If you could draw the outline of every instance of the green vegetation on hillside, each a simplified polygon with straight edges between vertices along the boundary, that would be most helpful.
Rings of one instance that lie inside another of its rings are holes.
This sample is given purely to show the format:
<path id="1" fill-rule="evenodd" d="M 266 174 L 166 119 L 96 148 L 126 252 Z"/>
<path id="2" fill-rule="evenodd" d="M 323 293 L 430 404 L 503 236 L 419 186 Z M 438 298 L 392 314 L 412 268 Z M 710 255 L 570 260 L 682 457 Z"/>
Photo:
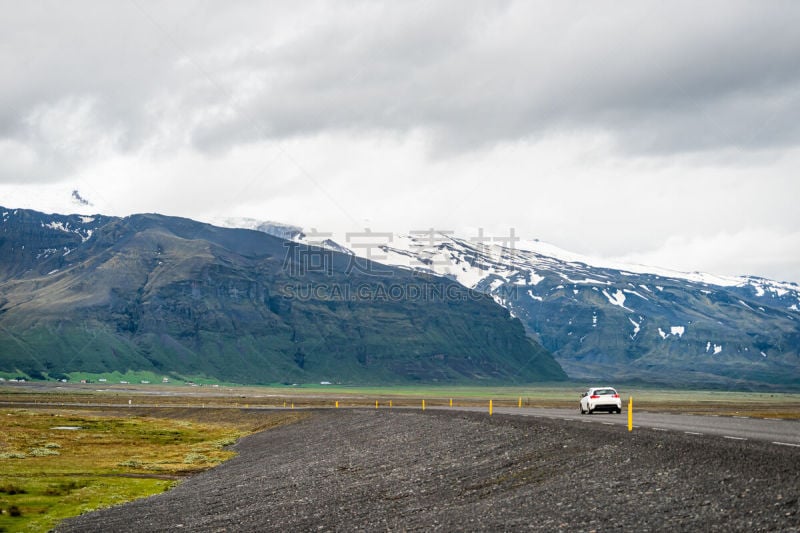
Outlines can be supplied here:
<path id="1" fill-rule="evenodd" d="M 450 280 L 369 263 L 344 254 L 298 245 L 255 231 L 217 228 L 189 220 L 152 215 L 105 220 L 89 234 L 55 229 L 48 221 L 54 216 L 22 210 L 3 224 L 5 239 L 0 242 L 0 328 L 0 370 L 12 377 L 19 373 L 35 379 L 57 379 L 66 376 L 118 374 L 182 379 L 199 375 L 210 381 L 252 384 L 334 382 L 352 384 L 408 383 L 526 383 L 563 380 L 567 377 L 549 353 L 527 337 L 521 323 L 488 296 L 471 291 Z M 79 227 L 81 221 L 62 216 L 59 227 Z M 67 247 L 70 253 L 50 253 Z"/>

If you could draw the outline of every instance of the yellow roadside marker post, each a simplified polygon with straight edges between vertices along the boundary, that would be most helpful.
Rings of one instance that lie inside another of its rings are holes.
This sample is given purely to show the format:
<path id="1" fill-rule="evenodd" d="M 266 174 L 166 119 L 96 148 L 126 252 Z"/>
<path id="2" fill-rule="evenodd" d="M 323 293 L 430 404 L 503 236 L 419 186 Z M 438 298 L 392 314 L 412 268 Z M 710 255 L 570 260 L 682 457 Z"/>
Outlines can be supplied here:
<path id="1" fill-rule="evenodd" d="M 519 397 L 518 404 L 518 408 L 522 408 L 522 397 Z"/>
<path id="2" fill-rule="evenodd" d="M 453 407 L 453 400 L 451 397 L 449 401 L 449 406 L 452 407 Z"/>
<path id="3" fill-rule="evenodd" d="M 339 402 L 338 399 L 335 403 L 335 406 L 338 410 L 339 406 Z"/>
<path id="4" fill-rule="evenodd" d="M 426 410 L 425 409 L 425 401 L 423 398 L 422 403 L 422 411 Z"/>
<path id="5" fill-rule="evenodd" d="M 493 412 L 493 402 L 490 398 L 489 405 L 489 415 L 492 416 Z"/>
<path id="6" fill-rule="evenodd" d="M 392 400 L 389 400 L 389 407 L 392 408 L 393 406 Z"/>
<path id="7" fill-rule="evenodd" d="M 375 408 L 378 409 L 379 405 L 379 403 L 377 399 L 375 403 Z"/>
<path id="8" fill-rule="evenodd" d="M 629 399 L 628 414 L 628 432 L 632 431 L 633 427 L 633 400 L 632 395 Z"/>

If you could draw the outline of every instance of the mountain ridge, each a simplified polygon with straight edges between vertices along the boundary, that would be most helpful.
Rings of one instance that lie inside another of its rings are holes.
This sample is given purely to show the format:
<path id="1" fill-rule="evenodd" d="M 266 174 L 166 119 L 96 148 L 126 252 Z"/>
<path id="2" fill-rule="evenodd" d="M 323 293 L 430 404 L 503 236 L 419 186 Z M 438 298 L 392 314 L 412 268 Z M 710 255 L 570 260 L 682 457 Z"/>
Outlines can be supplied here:
<path id="1" fill-rule="evenodd" d="M 686 386 L 765 388 L 800 387 L 800 285 L 753 276 L 721 276 L 698 272 L 679 272 L 661 268 L 594 260 L 536 241 L 516 241 L 513 246 L 487 244 L 433 231 L 423 235 L 393 235 L 390 242 L 380 244 L 368 254 L 378 261 L 416 271 L 431 272 L 456 280 L 464 286 L 488 294 L 522 321 L 530 335 L 552 352 L 572 379 L 595 381 L 625 381 Z M 364 254 L 364 250 L 354 248 L 351 253 Z"/>
<path id="2" fill-rule="evenodd" d="M 184 218 L 150 214 L 116 217 L 46 214 L 28 210 L 0 208 L 0 371 L 50 378 L 76 372 L 149 371 L 171 377 L 201 376 L 237 383 L 304 383 L 324 381 L 347 383 L 404 383 L 408 382 L 481 383 L 556 381 L 567 378 L 548 352 L 526 337 L 522 324 L 486 295 L 469 290 L 445 278 L 362 262 L 355 264 L 353 256 L 298 244 L 259 231 L 218 227 Z M 412 291 L 425 297 L 408 298 Z"/>

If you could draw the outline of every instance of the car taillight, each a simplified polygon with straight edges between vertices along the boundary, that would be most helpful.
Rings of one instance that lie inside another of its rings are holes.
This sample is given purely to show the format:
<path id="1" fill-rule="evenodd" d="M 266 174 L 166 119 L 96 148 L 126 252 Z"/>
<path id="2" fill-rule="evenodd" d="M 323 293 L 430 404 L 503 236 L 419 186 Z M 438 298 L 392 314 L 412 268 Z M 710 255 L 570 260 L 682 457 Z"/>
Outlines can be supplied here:
<path id="1" fill-rule="evenodd" d="M 611 397 L 615 398 L 619 398 L 619 394 L 615 394 Z"/>
<path id="2" fill-rule="evenodd" d="M 592 395 L 591 394 L 590 399 L 597 399 L 600 397 L 597 395 Z"/>

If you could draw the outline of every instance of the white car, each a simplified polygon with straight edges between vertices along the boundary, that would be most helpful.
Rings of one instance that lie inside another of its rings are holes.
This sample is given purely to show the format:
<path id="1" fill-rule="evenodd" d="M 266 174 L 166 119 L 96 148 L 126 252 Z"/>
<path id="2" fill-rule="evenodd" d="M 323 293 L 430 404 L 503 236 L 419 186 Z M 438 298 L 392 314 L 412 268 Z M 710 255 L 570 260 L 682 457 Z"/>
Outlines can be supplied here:
<path id="1" fill-rule="evenodd" d="M 616 390 L 610 387 L 599 387 L 597 388 L 591 388 L 586 392 L 582 393 L 580 400 L 580 410 L 581 414 L 591 414 L 596 411 L 604 411 L 622 413 L 622 405 L 620 397 Z"/>

